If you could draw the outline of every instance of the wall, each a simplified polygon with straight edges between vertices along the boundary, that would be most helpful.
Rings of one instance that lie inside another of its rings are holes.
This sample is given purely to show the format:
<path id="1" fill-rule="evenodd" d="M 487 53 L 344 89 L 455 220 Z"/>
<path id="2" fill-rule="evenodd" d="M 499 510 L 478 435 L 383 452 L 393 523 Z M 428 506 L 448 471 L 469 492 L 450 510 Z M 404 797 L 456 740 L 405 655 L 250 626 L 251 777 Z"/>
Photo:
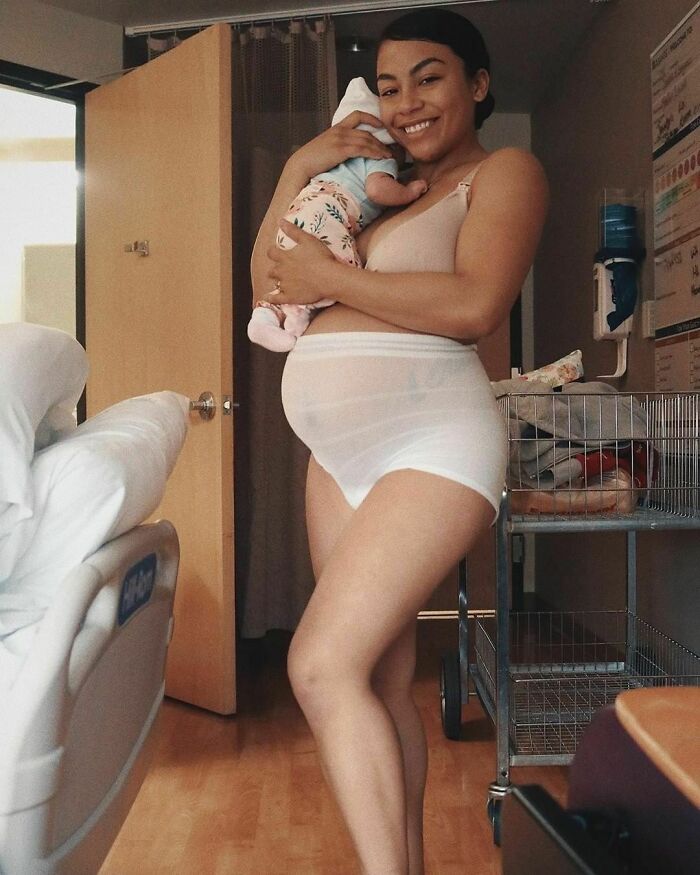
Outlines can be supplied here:
<path id="1" fill-rule="evenodd" d="M 576 348 L 582 348 L 587 380 L 614 371 L 615 344 L 592 341 L 592 259 L 597 247 L 597 197 L 602 186 L 646 189 L 646 251 L 653 254 L 650 67 L 649 55 L 695 4 L 695 0 L 620 0 L 605 7 L 532 116 L 532 149 L 545 166 L 552 193 L 551 207 L 535 267 L 535 363 L 538 367 Z M 624 606 L 624 534 L 617 533 L 538 537 L 537 553 L 538 593 L 552 604 L 572 608 L 616 608 Z M 700 565 L 700 536 L 696 533 L 648 533 L 638 535 L 640 614 L 674 638 L 700 652 L 700 592 L 697 570 Z M 628 375 L 617 383 L 620 390 L 654 390 L 654 342 L 641 337 L 641 319 L 637 317 L 628 352 Z M 653 256 L 648 254 L 641 273 L 642 297 L 653 298 Z"/>
<path id="2" fill-rule="evenodd" d="M 52 7 L 33 0 L 1 0 L 0 5 L 0 60 L 15 63 L 74 78 L 87 78 L 120 70 L 122 66 L 122 27 Z"/>
<path id="3" fill-rule="evenodd" d="M 3 207 L 0 219 L 0 321 L 24 320 L 63 328 L 75 334 L 75 254 L 76 232 L 75 106 L 70 103 L 0 86 L 0 203 Z"/>
<path id="4" fill-rule="evenodd" d="M 22 270 L 22 287 L 23 321 L 30 322 L 59 329 L 75 336 L 76 330 L 76 296 L 75 292 L 76 254 L 75 244 L 36 244 L 24 246 Z"/>
<path id="5" fill-rule="evenodd" d="M 479 133 L 480 144 L 489 152 L 508 146 L 514 146 L 531 151 L 531 119 L 528 113 L 503 113 L 495 112 L 484 124 Z M 534 352 L 533 273 L 532 269 L 526 278 L 521 295 L 522 345 L 523 369 L 527 371 L 533 369 Z"/>

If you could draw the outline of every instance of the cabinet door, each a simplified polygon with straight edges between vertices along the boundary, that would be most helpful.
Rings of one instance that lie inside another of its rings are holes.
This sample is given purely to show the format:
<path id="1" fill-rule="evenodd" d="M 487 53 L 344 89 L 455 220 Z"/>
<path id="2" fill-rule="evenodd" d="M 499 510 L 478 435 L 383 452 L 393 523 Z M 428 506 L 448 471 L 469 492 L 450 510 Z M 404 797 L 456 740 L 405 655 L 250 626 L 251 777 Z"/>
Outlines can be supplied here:
<path id="1" fill-rule="evenodd" d="M 195 398 L 206 390 L 215 395 L 216 415 L 207 421 L 192 413 L 187 441 L 156 515 L 174 523 L 181 541 L 181 562 L 176 595 L 174 638 L 168 656 L 166 693 L 173 697 L 225 715 L 235 711 L 235 652 L 233 532 L 233 415 L 223 413 L 222 400 L 232 394 L 231 43 L 229 27 L 219 24 L 183 42 L 180 46 L 113 82 L 88 93 L 86 100 L 86 346 L 92 369 L 87 389 L 88 416 L 126 397 L 167 389 Z M 148 240 L 149 255 L 125 251 L 125 244 Z"/>

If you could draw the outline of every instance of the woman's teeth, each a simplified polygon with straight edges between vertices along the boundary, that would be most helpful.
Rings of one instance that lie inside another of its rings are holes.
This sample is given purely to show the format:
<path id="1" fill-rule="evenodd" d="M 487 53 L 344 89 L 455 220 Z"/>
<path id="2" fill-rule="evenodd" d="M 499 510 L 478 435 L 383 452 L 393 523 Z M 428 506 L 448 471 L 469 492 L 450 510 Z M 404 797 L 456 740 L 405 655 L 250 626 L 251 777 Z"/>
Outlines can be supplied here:
<path id="1" fill-rule="evenodd" d="M 428 127 L 433 124 L 433 120 L 428 120 L 417 124 L 405 127 L 404 131 L 409 134 L 415 133 L 424 129 Z"/>

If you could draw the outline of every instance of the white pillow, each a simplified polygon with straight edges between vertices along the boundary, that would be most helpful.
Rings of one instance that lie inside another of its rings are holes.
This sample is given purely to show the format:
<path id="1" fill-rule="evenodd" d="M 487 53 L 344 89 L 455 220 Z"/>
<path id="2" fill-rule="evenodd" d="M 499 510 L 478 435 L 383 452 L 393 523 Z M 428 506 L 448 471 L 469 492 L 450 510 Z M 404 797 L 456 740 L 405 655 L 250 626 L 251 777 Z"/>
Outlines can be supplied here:
<path id="1" fill-rule="evenodd" d="M 0 584 L 0 645 L 15 653 L 26 652 L 38 622 L 59 591 L 66 574 L 105 543 L 144 521 L 161 503 L 168 477 L 174 466 L 186 435 L 190 400 L 173 392 L 161 392 L 122 401 L 89 419 L 69 435 L 36 454 L 31 467 L 34 486 L 34 516 L 18 524 L 24 547 L 11 576 Z"/>
<path id="2" fill-rule="evenodd" d="M 17 524 L 31 516 L 33 508 L 31 476 L 29 469 L 34 451 L 76 428 L 73 412 L 84 387 L 88 372 L 87 356 L 81 345 L 66 332 L 28 323 L 0 323 L 0 581 L 9 574 L 17 557 L 7 539 Z"/>

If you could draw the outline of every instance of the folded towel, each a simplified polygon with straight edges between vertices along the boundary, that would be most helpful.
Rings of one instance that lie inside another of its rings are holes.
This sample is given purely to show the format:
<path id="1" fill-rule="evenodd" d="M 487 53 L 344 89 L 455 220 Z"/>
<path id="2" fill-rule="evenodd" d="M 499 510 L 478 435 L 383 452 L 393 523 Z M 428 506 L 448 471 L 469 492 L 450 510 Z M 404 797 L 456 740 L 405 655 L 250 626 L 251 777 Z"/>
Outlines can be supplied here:
<path id="1" fill-rule="evenodd" d="M 540 489 L 550 489 L 570 484 L 583 470 L 580 454 L 610 446 L 617 452 L 624 450 L 629 453 L 631 440 L 645 440 L 648 436 L 647 414 L 632 395 L 621 394 L 608 384 L 601 382 L 580 383 L 572 382 L 561 387 L 558 393 L 540 384 L 528 384 L 536 387 L 534 391 L 520 392 L 508 402 L 510 453 L 509 475 L 512 483 Z"/>

